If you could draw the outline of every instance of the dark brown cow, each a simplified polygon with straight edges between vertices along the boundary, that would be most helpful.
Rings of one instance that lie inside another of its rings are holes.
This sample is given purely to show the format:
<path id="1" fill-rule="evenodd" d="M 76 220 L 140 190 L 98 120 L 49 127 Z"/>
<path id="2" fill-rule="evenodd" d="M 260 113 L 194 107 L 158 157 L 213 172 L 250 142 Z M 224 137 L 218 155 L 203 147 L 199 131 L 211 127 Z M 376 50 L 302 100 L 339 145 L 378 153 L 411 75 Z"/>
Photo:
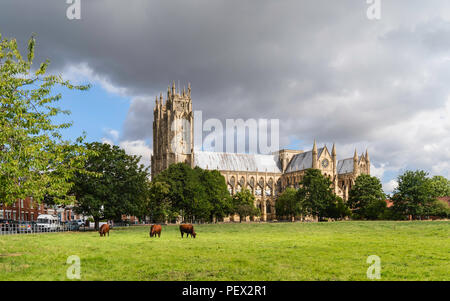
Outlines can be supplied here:
<path id="1" fill-rule="evenodd" d="M 109 236 L 109 234 L 110 228 L 108 224 L 104 224 L 100 227 L 99 234 L 100 232 L 100 237 L 105 236 L 106 236 L 106 233 L 108 233 L 108 238 Z"/>
<path id="2" fill-rule="evenodd" d="M 160 237 L 162 229 L 161 225 L 152 225 L 150 229 L 150 237 L 152 237 L 158 235 L 158 237 Z"/>
<path id="3" fill-rule="evenodd" d="M 183 224 L 181 225 L 180 226 L 180 230 L 182 238 L 183 238 L 184 233 L 188 234 L 187 235 L 187 237 L 189 237 L 189 233 L 194 239 L 196 237 L 196 233 L 192 224 Z"/>

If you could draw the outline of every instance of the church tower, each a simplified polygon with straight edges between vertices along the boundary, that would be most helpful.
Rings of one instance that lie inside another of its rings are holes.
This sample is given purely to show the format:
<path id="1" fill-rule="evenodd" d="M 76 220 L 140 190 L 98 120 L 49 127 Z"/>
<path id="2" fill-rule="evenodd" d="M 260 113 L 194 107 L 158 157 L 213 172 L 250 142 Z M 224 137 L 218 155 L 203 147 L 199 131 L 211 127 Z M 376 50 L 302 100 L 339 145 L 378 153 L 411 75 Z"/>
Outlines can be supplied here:
<path id="1" fill-rule="evenodd" d="M 193 130 L 193 118 L 191 94 L 191 88 L 189 83 L 187 91 L 184 87 L 182 93 L 178 90 L 173 82 L 172 87 L 168 86 L 167 97 L 164 103 L 162 93 L 156 98 L 154 111 L 153 132 L 153 154 L 151 157 L 151 168 L 152 178 L 169 167 L 169 165 L 176 163 L 185 163 L 193 167 L 193 151 L 194 147 Z"/>

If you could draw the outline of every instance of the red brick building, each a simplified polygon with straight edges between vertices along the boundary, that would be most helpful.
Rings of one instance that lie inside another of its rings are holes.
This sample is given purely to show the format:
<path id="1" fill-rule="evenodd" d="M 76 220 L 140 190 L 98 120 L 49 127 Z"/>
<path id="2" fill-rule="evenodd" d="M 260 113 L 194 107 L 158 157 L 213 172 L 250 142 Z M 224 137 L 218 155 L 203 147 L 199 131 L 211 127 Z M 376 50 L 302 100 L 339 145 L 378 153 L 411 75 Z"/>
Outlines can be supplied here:
<path id="1" fill-rule="evenodd" d="M 445 196 L 447 197 L 439 197 L 437 198 L 438 200 L 448 204 L 450 207 L 450 196 Z"/>
<path id="2" fill-rule="evenodd" d="M 26 199 L 20 200 L 15 203 L 11 205 L 6 206 L 5 204 L 0 203 L 0 219 L 14 220 L 27 221 L 36 221 L 39 214 L 48 214 L 57 215 L 61 221 L 66 221 L 71 220 L 74 215 L 71 208 L 48 208 L 45 204 L 40 204 L 32 199 L 31 197 L 27 197 Z"/>

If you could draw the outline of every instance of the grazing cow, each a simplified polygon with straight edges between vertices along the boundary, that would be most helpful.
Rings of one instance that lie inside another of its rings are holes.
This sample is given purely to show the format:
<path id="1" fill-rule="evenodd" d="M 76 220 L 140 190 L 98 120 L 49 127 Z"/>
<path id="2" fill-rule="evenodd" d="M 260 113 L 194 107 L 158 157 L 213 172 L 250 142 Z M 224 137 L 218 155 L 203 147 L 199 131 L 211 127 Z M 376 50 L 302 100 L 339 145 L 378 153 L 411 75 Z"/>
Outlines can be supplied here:
<path id="1" fill-rule="evenodd" d="M 189 237 L 189 233 L 194 239 L 196 237 L 196 233 L 192 224 L 183 224 L 181 225 L 180 226 L 180 230 L 182 238 L 183 238 L 184 233 L 188 234 L 187 235 L 187 237 Z"/>
<path id="2" fill-rule="evenodd" d="M 160 237 L 162 229 L 161 225 L 152 225 L 150 229 L 150 237 L 152 237 L 158 235 L 158 237 Z"/>
<path id="3" fill-rule="evenodd" d="M 100 227 L 99 234 L 100 232 L 100 237 L 105 236 L 106 236 L 106 233 L 108 233 L 108 238 L 109 236 L 109 234 L 110 228 L 108 224 L 104 224 Z"/>

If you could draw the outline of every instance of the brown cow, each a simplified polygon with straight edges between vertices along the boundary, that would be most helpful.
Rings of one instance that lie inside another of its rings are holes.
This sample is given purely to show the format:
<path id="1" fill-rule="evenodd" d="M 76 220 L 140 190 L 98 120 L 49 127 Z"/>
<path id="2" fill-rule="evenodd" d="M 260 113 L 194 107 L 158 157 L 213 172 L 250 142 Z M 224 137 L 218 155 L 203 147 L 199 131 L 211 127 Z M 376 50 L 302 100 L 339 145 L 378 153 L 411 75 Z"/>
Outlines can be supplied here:
<path id="1" fill-rule="evenodd" d="M 187 237 L 189 237 L 189 233 L 194 239 L 196 237 L 196 233 L 192 224 L 183 224 L 181 225 L 180 226 L 180 230 L 182 238 L 183 238 L 184 233 L 188 234 L 187 235 Z"/>
<path id="2" fill-rule="evenodd" d="M 100 227 L 99 234 L 100 232 L 100 237 L 105 236 L 106 236 L 106 233 L 108 233 L 108 238 L 109 236 L 109 234 L 110 228 L 108 224 L 104 224 Z"/>
<path id="3" fill-rule="evenodd" d="M 150 229 L 150 237 L 152 237 L 158 235 L 158 237 L 160 237 L 162 229 L 161 225 L 152 225 Z"/>

